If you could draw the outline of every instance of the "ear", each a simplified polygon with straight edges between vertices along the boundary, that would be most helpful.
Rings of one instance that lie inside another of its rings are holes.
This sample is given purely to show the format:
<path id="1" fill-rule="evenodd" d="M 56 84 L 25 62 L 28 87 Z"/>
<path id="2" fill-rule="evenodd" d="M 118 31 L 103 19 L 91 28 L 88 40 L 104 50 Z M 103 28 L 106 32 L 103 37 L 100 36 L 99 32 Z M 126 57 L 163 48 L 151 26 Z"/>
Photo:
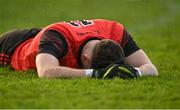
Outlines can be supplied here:
<path id="1" fill-rule="evenodd" d="M 89 68 L 90 63 L 90 59 L 88 55 L 86 54 L 82 54 L 81 61 L 83 65 L 83 68 Z"/>
<path id="2" fill-rule="evenodd" d="M 86 54 L 82 54 L 82 62 L 88 63 L 89 61 L 89 56 Z"/>

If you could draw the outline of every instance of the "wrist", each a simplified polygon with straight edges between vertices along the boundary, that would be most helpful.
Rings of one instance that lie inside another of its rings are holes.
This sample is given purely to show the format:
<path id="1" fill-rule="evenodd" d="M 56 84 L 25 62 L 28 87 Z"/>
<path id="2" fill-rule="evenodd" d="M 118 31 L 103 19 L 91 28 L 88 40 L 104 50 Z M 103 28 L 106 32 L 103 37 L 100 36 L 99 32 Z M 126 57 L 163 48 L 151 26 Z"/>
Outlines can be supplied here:
<path id="1" fill-rule="evenodd" d="M 85 76 L 88 77 L 92 77 L 93 71 L 93 69 L 86 69 L 85 72 Z"/>

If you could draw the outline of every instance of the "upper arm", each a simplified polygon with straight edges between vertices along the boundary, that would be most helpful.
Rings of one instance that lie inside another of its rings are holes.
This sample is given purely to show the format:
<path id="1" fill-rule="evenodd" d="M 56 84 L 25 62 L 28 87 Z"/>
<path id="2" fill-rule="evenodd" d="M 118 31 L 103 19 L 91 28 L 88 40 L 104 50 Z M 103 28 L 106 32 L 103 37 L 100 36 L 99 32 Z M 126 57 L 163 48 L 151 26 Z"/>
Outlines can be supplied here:
<path id="1" fill-rule="evenodd" d="M 135 67 L 139 67 L 145 64 L 152 64 L 150 60 L 144 51 L 140 49 L 140 50 L 137 51 L 133 53 L 127 57 L 125 59 L 128 64 L 134 66 Z"/>
<path id="2" fill-rule="evenodd" d="M 121 45 L 123 48 L 125 55 L 126 58 L 125 59 L 128 64 L 132 66 L 137 67 L 141 66 L 145 64 L 151 64 L 151 62 L 149 58 L 147 56 L 145 52 L 141 49 L 139 47 L 136 43 L 131 35 L 124 29 L 122 42 L 121 41 Z"/>
<path id="3" fill-rule="evenodd" d="M 63 35 L 60 35 L 62 34 L 54 30 L 48 30 L 44 32 L 40 41 L 38 53 L 46 53 L 50 54 L 54 56 L 58 59 L 60 59 L 65 56 L 68 50 L 67 45 L 67 43 Z"/>
<path id="4" fill-rule="evenodd" d="M 36 58 L 36 64 L 38 75 L 39 77 L 43 76 L 44 73 L 46 69 L 47 69 L 54 66 L 59 66 L 59 62 L 57 58 L 54 56 L 50 54 L 46 53 L 41 53 L 37 55 Z"/>
<path id="5" fill-rule="evenodd" d="M 140 49 L 139 47 L 134 40 L 132 36 L 131 38 L 131 36 L 124 28 L 123 32 L 123 36 L 122 39 L 121 44 L 120 44 L 124 51 L 125 57 L 126 57 L 132 54 Z"/>
<path id="6" fill-rule="evenodd" d="M 126 58 L 126 62 L 130 65 L 134 67 L 138 67 L 141 72 L 140 74 L 144 76 L 158 76 L 158 72 L 155 66 L 153 65 L 148 57 L 143 50 L 139 50 L 135 52 L 127 57 Z"/>
<path id="7" fill-rule="evenodd" d="M 62 35 L 58 32 L 53 30 L 47 30 L 42 36 L 41 40 L 40 41 L 39 47 L 38 54 L 36 57 L 36 65 L 38 74 L 41 78 L 46 73 L 48 72 L 46 71 L 52 67 L 53 68 L 57 66 L 59 66 L 59 59 L 61 59 L 67 52 L 67 45 L 66 41 Z"/>
<path id="8" fill-rule="evenodd" d="M 158 72 L 155 66 L 153 65 L 148 57 L 144 51 L 138 47 L 136 43 L 131 36 L 126 30 L 124 30 L 122 42 L 122 45 L 125 55 L 126 58 L 125 59 L 126 63 L 134 67 L 138 67 L 139 70 L 140 68 L 141 74 L 142 75 L 152 75 L 157 76 L 158 74 Z"/>

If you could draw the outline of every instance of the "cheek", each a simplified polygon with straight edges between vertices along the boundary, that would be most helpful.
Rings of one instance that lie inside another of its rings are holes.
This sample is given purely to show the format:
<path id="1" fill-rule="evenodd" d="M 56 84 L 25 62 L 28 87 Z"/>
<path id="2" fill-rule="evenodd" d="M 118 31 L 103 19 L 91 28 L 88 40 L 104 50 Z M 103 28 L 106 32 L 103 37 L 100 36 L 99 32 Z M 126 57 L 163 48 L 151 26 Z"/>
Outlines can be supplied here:
<path id="1" fill-rule="evenodd" d="M 87 69 L 90 69 L 91 67 L 91 63 L 88 63 L 87 65 Z"/>
<path id="2" fill-rule="evenodd" d="M 89 69 L 91 66 L 90 60 L 87 59 L 82 61 L 83 67 L 83 69 Z"/>
<path id="3" fill-rule="evenodd" d="M 90 69 L 91 65 L 91 64 L 90 60 L 88 60 L 84 63 L 84 66 L 86 69 Z"/>

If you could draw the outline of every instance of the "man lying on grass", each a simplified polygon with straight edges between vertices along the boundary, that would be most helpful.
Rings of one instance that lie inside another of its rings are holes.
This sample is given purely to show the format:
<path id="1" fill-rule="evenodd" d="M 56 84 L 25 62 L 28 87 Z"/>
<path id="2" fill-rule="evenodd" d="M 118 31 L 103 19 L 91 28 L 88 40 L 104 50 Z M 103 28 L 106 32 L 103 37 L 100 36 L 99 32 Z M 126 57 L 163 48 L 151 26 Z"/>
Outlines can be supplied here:
<path id="1" fill-rule="evenodd" d="M 125 29 L 122 24 L 112 21 L 100 19 L 96 19 L 94 20 L 86 20 L 66 22 L 60 22 L 52 24 L 42 29 L 35 29 L 37 28 L 30 29 L 16 30 L 6 33 L 1 37 L 0 42 L 0 65 L 3 66 L 11 65 L 12 68 L 17 71 L 33 69 L 37 69 L 38 76 L 42 78 L 50 78 L 63 77 L 70 78 L 83 77 L 106 78 L 110 79 L 116 77 L 127 79 L 133 79 L 139 76 L 157 76 L 158 74 L 156 67 L 152 64 L 150 60 L 144 52 L 137 46 L 135 42 L 130 35 Z"/>

